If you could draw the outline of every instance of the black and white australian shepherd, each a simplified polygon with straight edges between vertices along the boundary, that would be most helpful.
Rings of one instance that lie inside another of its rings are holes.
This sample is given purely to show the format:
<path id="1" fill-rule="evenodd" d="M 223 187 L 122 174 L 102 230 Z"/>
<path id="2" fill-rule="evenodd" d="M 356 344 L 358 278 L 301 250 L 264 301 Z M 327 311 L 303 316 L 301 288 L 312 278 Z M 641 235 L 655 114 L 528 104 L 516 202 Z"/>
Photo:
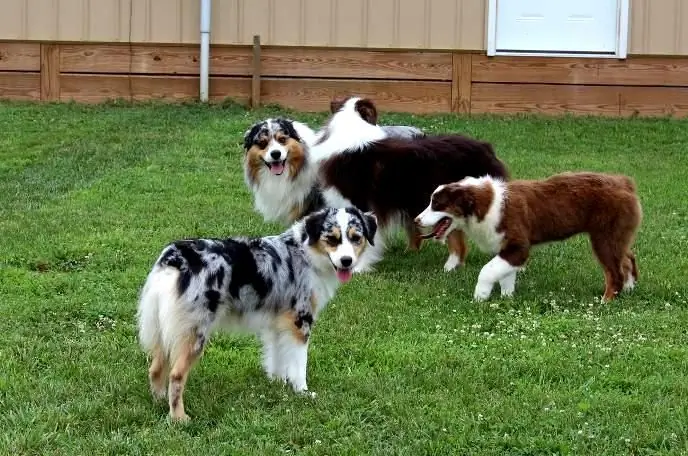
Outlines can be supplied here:
<path id="1" fill-rule="evenodd" d="M 263 347 L 263 367 L 268 377 L 287 381 L 296 392 L 308 392 L 306 379 L 308 342 L 315 320 L 335 294 L 339 285 L 350 280 L 353 268 L 373 239 L 377 228 L 375 217 L 352 207 L 338 209 L 326 208 L 315 212 L 294 224 L 280 235 L 257 238 L 196 239 L 176 241 L 165 247 L 152 268 L 142 289 L 137 313 L 139 341 L 143 348 L 152 358 L 149 373 L 151 391 L 156 398 L 168 398 L 170 418 L 175 421 L 188 421 L 183 402 L 183 392 L 191 366 L 200 358 L 213 330 L 221 328 L 253 331 L 260 337 Z"/>
<path id="2" fill-rule="evenodd" d="M 431 196 L 429 206 L 415 218 L 422 232 L 429 236 L 441 236 L 444 231 L 454 228 L 463 230 L 483 251 L 496 255 L 480 272 L 473 299 L 480 301 L 488 298 L 495 284 L 500 283 L 502 296 L 511 296 L 514 291 L 517 271 L 524 266 L 532 246 L 547 242 L 563 240 L 581 233 L 589 234 L 593 250 L 604 271 L 605 281 L 604 301 L 612 300 L 619 292 L 633 288 L 638 278 L 635 256 L 630 249 L 642 218 L 642 211 L 633 180 L 627 176 L 582 172 L 558 174 L 542 180 L 516 180 L 509 182 L 487 176 L 479 178 L 467 178 L 458 182 L 439 186 Z"/>
<path id="3" fill-rule="evenodd" d="M 407 233 L 410 250 L 416 250 L 421 246 L 422 239 L 413 218 L 426 207 L 428 199 L 438 185 L 459 180 L 465 177 L 489 175 L 504 179 L 508 178 L 507 167 L 496 157 L 491 144 L 456 134 L 405 138 L 391 138 L 378 126 L 368 120 L 376 117 L 376 108 L 371 100 L 353 97 L 344 101 L 321 131 L 310 149 L 310 155 L 320 162 L 318 178 L 322 196 L 327 205 L 337 207 L 351 205 L 376 214 L 380 227 L 379 238 L 397 228 L 403 228 Z M 448 271 L 463 263 L 468 252 L 463 234 L 459 229 L 446 230 L 438 239 L 447 243 L 450 254 L 443 268 Z M 384 245 L 382 239 L 376 239 L 375 248 L 369 249 L 366 259 L 369 264 L 381 258 Z"/>

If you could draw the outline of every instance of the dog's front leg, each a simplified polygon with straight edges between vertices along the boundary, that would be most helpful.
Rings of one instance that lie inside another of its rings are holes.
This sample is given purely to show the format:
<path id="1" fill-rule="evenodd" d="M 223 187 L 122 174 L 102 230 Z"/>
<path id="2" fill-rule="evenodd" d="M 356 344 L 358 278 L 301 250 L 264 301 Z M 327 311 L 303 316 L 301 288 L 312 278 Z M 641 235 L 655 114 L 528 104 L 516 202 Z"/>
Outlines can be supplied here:
<path id="1" fill-rule="evenodd" d="M 511 264 L 499 255 L 497 255 L 484 266 L 481 270 L 474 293 L 474 301 L 481 301 L 486 300 L 490 295 L 493 287 L 496 282 L 500 282 L 502 289 L 502 295 L 511 295 L 515 286 L 515 281 L 517 268 Z"/>
<path id="2" fill-rule="evenodd" d="M 286 375 L 280 363 L 277 343 L 278 345 L 278 334 L 270 330 L 265 330 L 260 336 L 263 348 L 262 364 L 267 377 L 271 380 L 280 379 L 286 382 Z"/>
<path id="3" fill-rule="evenodd" d="M 303 339 L 299 340 L 290 333 L 282 333 L 279 337 L 280 362 L 288 382 L 296 393 L 303 393 L 315 398 L 315 393 L 308 390 L 307 381 L 307 368 L 308 346 L 308 341 Z"/>

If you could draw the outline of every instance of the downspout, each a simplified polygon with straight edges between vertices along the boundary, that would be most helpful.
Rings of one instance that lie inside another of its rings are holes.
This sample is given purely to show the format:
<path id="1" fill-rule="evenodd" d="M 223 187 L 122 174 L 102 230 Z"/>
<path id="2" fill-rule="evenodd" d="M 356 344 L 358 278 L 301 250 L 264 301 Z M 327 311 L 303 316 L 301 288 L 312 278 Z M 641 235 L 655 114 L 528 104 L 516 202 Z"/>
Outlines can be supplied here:
<path id="1" fill-rule="evenodd" d="M 200 23 L 200 101 L 204 103 L 208 101 L 209 97 L 208 89 L 209 85 L 209 58 L 210 36 L 211 0 L 201 0 Z"/>

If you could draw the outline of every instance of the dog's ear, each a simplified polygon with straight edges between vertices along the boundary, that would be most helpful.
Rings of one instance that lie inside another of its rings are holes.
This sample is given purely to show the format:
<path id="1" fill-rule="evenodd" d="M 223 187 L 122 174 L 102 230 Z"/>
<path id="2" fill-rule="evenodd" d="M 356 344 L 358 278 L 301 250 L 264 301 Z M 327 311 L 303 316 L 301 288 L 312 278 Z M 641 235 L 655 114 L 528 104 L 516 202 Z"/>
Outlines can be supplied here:
<path id="1" fill-rule="evenodd" d="M 261 122 L 255 124 L 249 129 L 244 133 L 243 142 L 245 151 L 248 151 L 251 147 L 256 136 L 262 127 L 263 123 Z"/>
<path id="2" fill-rule="evenodd" d="M 458 214 L 466 217 L 474 214 L 475 210 L 475 198 L 471 188 L 462 186 L 454 186 L 450 185 L 445 187 L 442 191 L 446 196 L 446 200 L 449 207 L 453 207 Z"/>
<path id="3" fill-rule="evenodd" d="M 355 108 L 363 120 L 364 120 L 372 125 L 377 125 L 378 117 L 377 109 L 371 99 L 366 98 L 358 100 L 355 105 Z"/>
<path id="4" fill-rule="evenodd" d="M 247 150 L 251 147 L 250 146 L 251 141 L 249 140 L 250 132 L 251 134 L 251 129 L 247 129 L 249 130 L 246 130 L 243 136 L 243 146 L 245 150 Z"/>
<path id="5" fill-rule="evenodd" d="M 323 224 L 328 214 L 329 209 L 324 209 L 319 211 L 318 211 L 311 214 L 306 217 L 304 223 L 304 233 L 308 240 L 308 245 L 314 245 L 320 239 L 320 235 L 322 231 Z M 305 238 L 302 240 L 305 242 Z"/>
<path id="6" fill-rule="evenodd" d="M 303 142 L 295 128 L 291 119 L 285 119 L 281 118 L 276 121 L 281 129 L 290 137 L 299 142 Z"/>
<path id="7" fill-rule="evenodd" d="M 371 246 L 374 246 L 374 237 L 378 228 L 377 218 L 372 211 L 368 212 L 364 212 L 354 206 L 350 206 L 345 209 L 347 213 L 355 218 L 360 222 L 363 233 L 363 235 Z"/>
<path id="8" fill-rule="evenodd" d="M 362 214 L 363 219 L 364 235 L 370 245 L 374 247 L 374 238 L 378 228 L 377 218 L 373 212 L 366 212 Z"/>
<path id="9" fill-rule="evenodd" d="M 346 97 L 338 97 L 333 99 L 332 99 L 330 103 L 330 111 L 333 115 L 334 114 L 340 110 L 343 106 L 345 103 L 347 99 Z"/>

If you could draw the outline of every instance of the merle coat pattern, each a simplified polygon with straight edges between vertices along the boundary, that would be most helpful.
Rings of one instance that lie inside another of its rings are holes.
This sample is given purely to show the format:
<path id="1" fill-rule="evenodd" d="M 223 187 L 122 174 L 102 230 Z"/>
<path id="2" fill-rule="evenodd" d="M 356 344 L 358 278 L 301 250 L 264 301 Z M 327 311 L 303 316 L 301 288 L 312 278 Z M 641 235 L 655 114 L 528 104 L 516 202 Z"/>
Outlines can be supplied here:
<path id="1" fill-rule="evenodd" d="M 310 215 L 280 235 L 257 238 L 193 239 L 176 241 L 165 247 L 150 272 L 142 291 L 138 311 L 139 340 L 145 351 L 152 356 L 149 375 L 152 392 L 157 397 L 168 397 L 171 419 L 187 420 L 182 397 L 189 370 L 202 353 L 214 329 L 221 327 L 244 329 L 257 333 L 263 342 L 263 365 L 268 377 L 288 381 L 296 392 L 307 392 L 306 371 L 308 342 L 313 325 L 319 313 L 334 295 L 339 283 L 348 281 L 359 257 L 373 239 L 377 226 L 375 218 L 355 208 L 332 209 L 326 208 Z M 169 382 L 166 392 L 165 379 L 169 370 Z"/>

